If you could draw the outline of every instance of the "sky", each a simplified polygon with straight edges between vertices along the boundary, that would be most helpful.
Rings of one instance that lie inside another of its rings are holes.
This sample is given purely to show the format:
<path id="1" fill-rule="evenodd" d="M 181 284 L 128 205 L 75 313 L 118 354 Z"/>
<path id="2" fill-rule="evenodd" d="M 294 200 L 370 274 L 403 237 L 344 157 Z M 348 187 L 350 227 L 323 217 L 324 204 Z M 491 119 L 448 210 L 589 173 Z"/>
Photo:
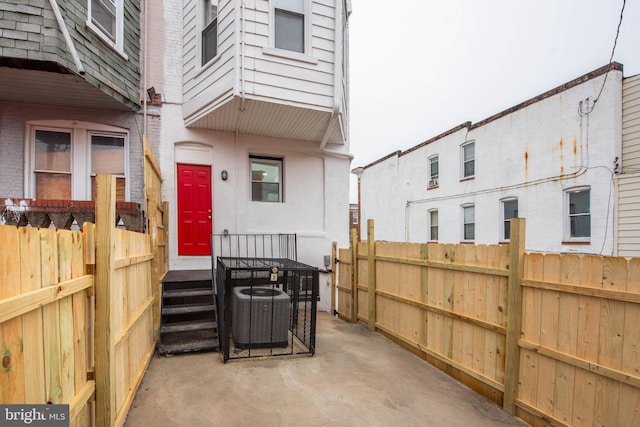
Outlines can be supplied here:
<path id="1" fill-rule="evenodd" d="M 393 2 L 378 0 L 351 0 L 353 12 L 349 20 L 350 54 L 350 150 L 354 157 L 350 168 L 366 165 L 394 151 L 407 149 L 467 121 L 477 122 L 607 64 L 613 48 L 623 0 L 402 0 Z M 640 0 L 627 0 L 613 60 L 623 64 L 625 77 L 640 74 Z M 351 174 L 350 203 L 357 202 L 357 179 Z"/>

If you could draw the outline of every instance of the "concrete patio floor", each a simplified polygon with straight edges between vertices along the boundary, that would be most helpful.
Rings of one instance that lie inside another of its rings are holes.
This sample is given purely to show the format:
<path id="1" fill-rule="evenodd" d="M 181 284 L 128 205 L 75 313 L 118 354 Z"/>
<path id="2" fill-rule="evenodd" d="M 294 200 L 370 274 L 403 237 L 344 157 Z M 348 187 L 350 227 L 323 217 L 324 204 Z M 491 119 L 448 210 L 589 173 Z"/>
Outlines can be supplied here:
<path id="1" fill-rule="evenodd" d="M 507 414 L 499 407 L 379 334 L 370 332 L 365 325 L 347 323 L 325 313 L 319 313 L 316 340 L 316 353 L 314 357 L 304 356 L 284 359 L 232 361 L 224 365 L 219 353 L 188 354 L 171 357 L 154 357 L 144 378 L 125 423 L 127 427 L 152 426 L 385 426 L 527 426 L 523 422 Z"/>

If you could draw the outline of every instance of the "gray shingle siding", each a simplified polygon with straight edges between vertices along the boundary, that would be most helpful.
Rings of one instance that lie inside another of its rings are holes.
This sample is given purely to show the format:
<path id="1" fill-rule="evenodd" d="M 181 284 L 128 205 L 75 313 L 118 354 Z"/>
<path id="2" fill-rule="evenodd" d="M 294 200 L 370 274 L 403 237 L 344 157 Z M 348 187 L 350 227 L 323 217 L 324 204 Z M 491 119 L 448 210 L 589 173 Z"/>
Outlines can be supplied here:
<path id="1" fill-rule="evenodd" d="M 123 48 L 126 59 L 106 44 L 86 26 L 88 8 L 88 0 L 57 0 L 61 12 L 86 72 L 84 78 L 90 83 L 116 99 L 134 108 L 139 104 L 140 70 L 140 0 L 128 0 L 124 2 L 124 39 Z M 56 62 L 70 70 L 77 71 L 49 3 L 47 0 L 0 0 L 0 56 Z"/>

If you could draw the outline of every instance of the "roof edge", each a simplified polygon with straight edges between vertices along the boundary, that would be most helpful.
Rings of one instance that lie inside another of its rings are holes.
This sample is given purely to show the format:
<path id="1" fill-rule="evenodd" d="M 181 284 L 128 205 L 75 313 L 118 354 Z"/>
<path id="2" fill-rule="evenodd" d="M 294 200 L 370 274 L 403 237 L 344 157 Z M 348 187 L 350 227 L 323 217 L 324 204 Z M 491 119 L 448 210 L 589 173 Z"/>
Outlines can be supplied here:
<path id="1" fill-rule="evenodd" d="M 476 129 L 485 125 L 491 122 L 528 106 L 558 94 L 607 73 L 611 71 L 623 71 L 623 65 L 617 62 L 612 62 L 608 64 L 572 80 L 527 100 L 485 119 L 473 124 L 470 128 L 470 130 Z"/>
<path id="2" fill-rule="evenodd" d="M 565 83 L 498 113 L 476 123 L 468 121 L 444 132 L 427 140 L 404 151 L 397 150 L 364 166 L 363 170 L 376 165 L 395 156 L 399 157 L 409 153 L 456 132 L 466 128 L 468 131 L 476 129 L 514 112 L 565 91 L 607 73 L 611 71 L 623 71 L 623 64 L 616 62 L 612 62 L 608 64 Z"/>

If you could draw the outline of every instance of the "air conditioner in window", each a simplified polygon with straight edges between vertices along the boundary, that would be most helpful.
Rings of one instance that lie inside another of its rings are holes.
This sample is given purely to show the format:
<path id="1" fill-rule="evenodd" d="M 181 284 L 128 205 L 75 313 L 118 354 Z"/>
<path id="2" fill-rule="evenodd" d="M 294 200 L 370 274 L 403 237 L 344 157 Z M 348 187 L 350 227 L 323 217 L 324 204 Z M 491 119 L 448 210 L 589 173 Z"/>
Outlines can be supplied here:
<path id="1" fill-rule="evenodd" d="M 439 180 L 437 178 L 429 181 L 428 187 L 434 187 L 439 185 Z"/>

